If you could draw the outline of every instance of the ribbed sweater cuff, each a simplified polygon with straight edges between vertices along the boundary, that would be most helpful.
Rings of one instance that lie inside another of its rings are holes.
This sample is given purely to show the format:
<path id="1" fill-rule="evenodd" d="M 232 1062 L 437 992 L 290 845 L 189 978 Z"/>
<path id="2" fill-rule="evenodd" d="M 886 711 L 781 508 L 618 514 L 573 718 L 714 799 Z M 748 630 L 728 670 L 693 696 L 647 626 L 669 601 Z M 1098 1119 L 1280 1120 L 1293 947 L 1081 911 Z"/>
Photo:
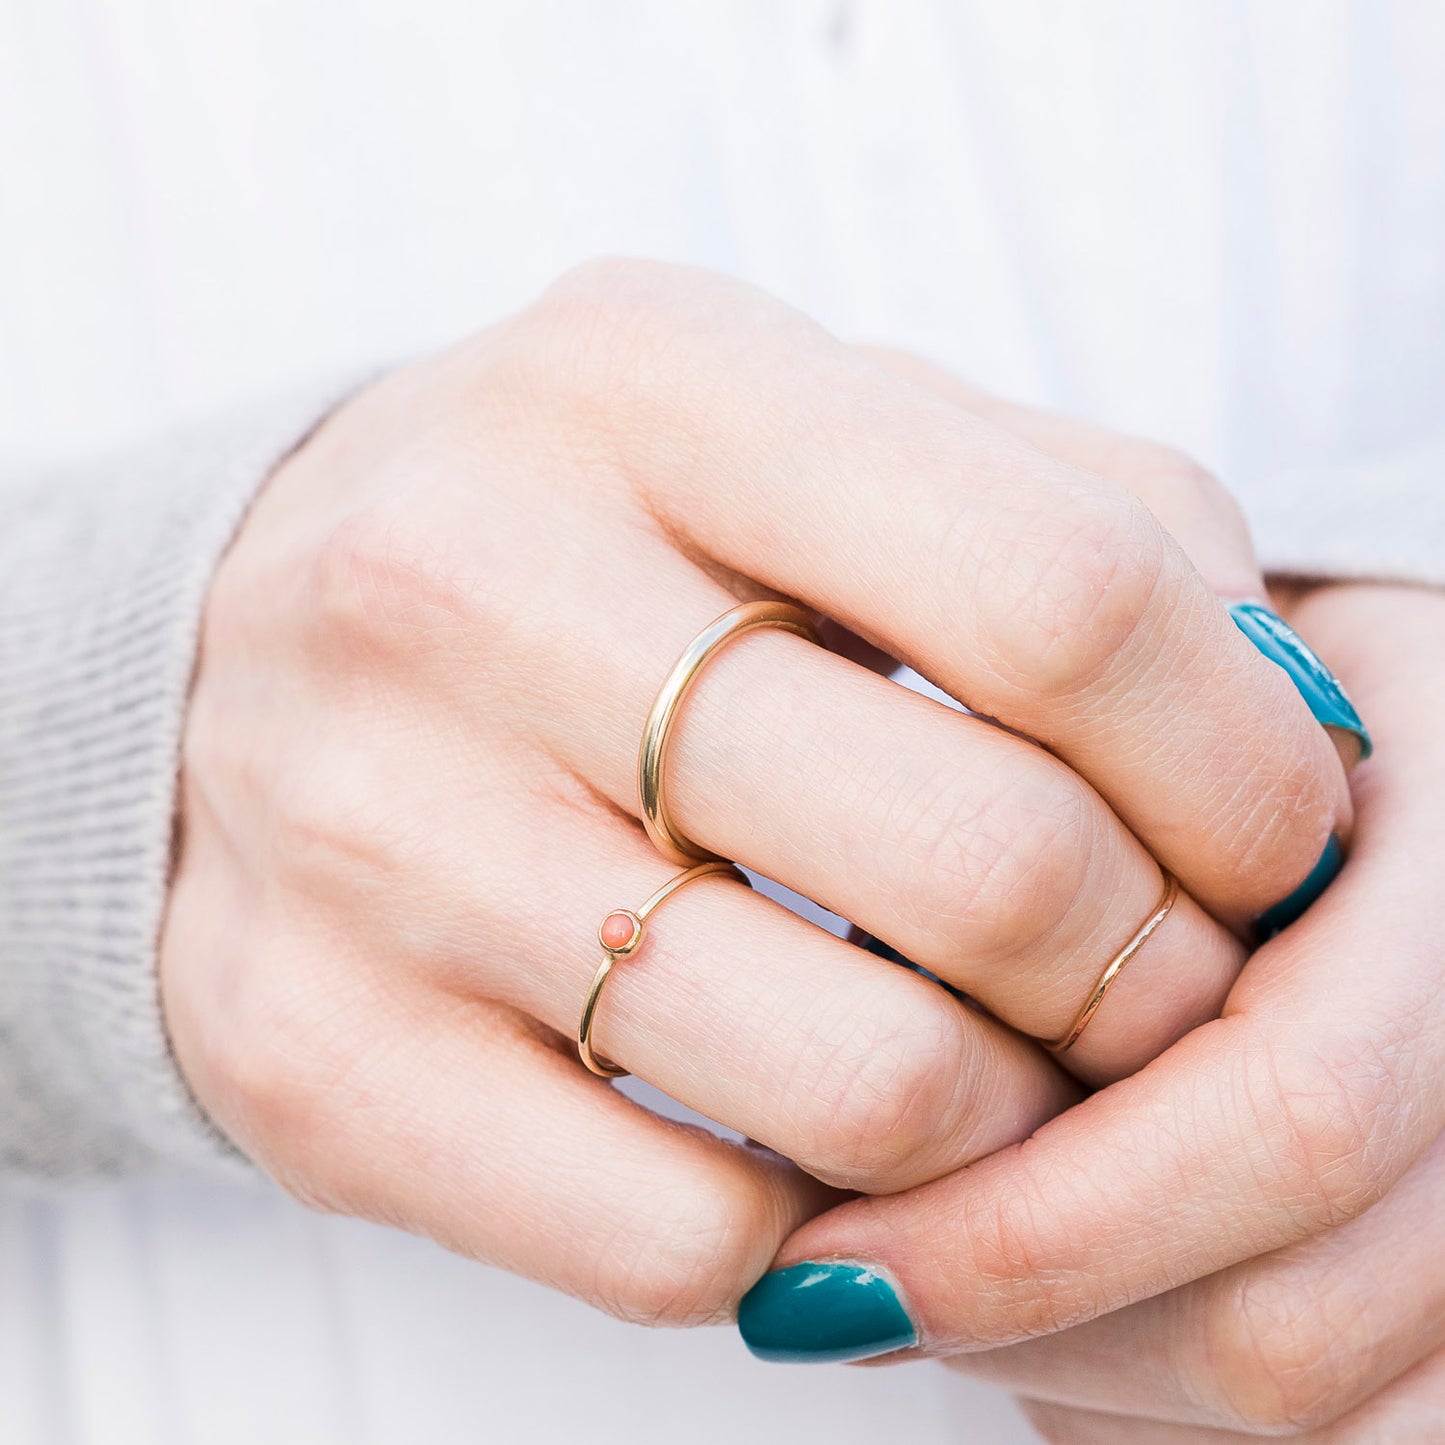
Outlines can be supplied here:
<path id="1" fill-rule="evenodd" d="M 333 384 L 203 427 L 72 475 L 0 481 L 0 1171 L 41 1176 L 112 1173 L 160 1163 L 241 1166 L 189 1094 L 171 1055 L 159 1005 L 156 954 L 168 881 L 181 735 L 204 600 L 213 571 L 260 483 L 349 388 Z"/>

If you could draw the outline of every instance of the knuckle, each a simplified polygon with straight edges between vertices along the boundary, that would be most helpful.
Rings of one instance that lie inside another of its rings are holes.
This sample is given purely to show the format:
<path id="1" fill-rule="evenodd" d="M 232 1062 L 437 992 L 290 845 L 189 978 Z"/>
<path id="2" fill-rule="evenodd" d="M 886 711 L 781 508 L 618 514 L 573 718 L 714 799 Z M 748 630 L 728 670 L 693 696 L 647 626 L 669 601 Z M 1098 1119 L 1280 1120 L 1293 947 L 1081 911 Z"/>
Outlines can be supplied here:
<path id="1" fill-rule="evenodd" d="M 1326 1022 L 1297 1047 L 1260 1048 L 1252 1053 L 1245 1074 L 1249 1126 L 1257 1127 L 1271 1167 L 1276 1208 L 1294 1218 L 1302 1233 L 1313 1233 L 1349 1221 L 1379 1200 L 1393 1180 L 1397 1122 L 1407 1111 L 1389 1059 L 1368 1041 L 1335 1036 Z"/>
<path id="2" fill-rule="evenodd" d="M 564 446 L 571 456 L 611 475 L 648 475 L 651 448 L 672 446 L 681 382 L 689 369 L 679 358 L 688 349 L 682 338 L 696 328 L 699 311 L 710 311 L 708 278 L 668 264 L 626 259 L 590 260 L 564 274 L 509 326 L 506 359 L 496 379 L 503 389 L 527 395 L 529 415 L 544 410 L 553 445 Z"/>
<path id="3" fill-rule="evenodd" d="M 879 834 L 890 841 L 882 868 L 895 883 L 890 895 L 902 901 L 905 926 L 943 952 L 985 959 L 1018 950 L 1047 935 L 1065 917 L 1086 881 L 1096 811 L 1084 790 L 1050 769 L 1028 766 L 1009 770 L 987 794 L 979 795 L 976 779 L 962 776 L 959 769 L 930 769 L 891 798 Z"/>
<path id="4" fill-rule="evenodd" d="M 1190 531 L 1203 526 L 1216 535 L 1227 538 L 1246 552 L 1251 552 L 1250 531 L 1238 500 L 1210 471 L 1185 453 L 1151 440 L 1128 436 L 1115 439 L 1104 451 L 1098 471 L 1128 487 L 1148 507 L 1167 520 L 1172 531 L 1178 525 Z"/>
<path id="5" fill-rule="evenodd" d="M 542 293 L 537 305 L 543 308 L 556 307 L 564 309 L 576 305 L 590 309 L 620 307 L 625 310 L 652 303 L 658 296 L 676 285 L 684 270 L 659 261 L 622 256 L 604 256 L 585 260 L 567 269 Z"/>
<path id="6" fill-rule="evenodd" d="M 527 311 L 515 333 L 529 354 L 539 355 L 551 380 L 569 391 L 601 392 L 613 397 L 635 380 L 643 358 L 663 348 L 690 307 L 689 272 L 663 263 L 617 258 L 586 261 L 557 279 Z"/>
<path id="7" fill-rule="evenodd" d="M 1149 511 L 1127 494 L 1083 485 L 1059 491 L 1057 505 L 1042 509 L 1032 502 L 1001 513 L 991 527 L 950 526 L 945 541 L 945 584 L 954 596 L 965 583 L 977 601 L 981 658 L 1005 689 L 1035 698 L 1058 699 L 1077 695 L 1107 674 L 1142 635 L 1154 608 L 1168 552 L 1163 532 Z"/>
<path id="8" fill-rule="evenodd" d="M 1263 1435 L 1294 1434 L 1329 1423 L 1349 1407 L 1355 1384 L 1348 1327 L 1313 1290 L 1284 1287 L 1269 1278 L 1222 1292 L 1204 1323 L 1213 1389 L 1232 1427 Z"/>
<path id="9" fill-rule="evenodd" d="M 775 1227 L 760 1203 L 750 1210 L 725 1193 L 703 1190 L 692 1184 L 652 1192 L 644 1208 L 616 1231 L 607 1248 L 601 1250 L 591 1294 L 597 1306 L 628 1322 L 652 1326 L 686 1327 L 719 1323 L 729 1318 L 742 1291 L 767 1264 Z"/>
<path id="10" fill-rule="evenodd" d="M 870 986 L 876 996 L 862 1000 L 850 989 L 831 1019 L 812 1030 L 811 1043 L 798 1057 L 797 1086 L 791 1093 L 802 1115 L 796 1133 L 803 1140 L 808 1170 L 839 1187 L 885 1192 L 915 1182 L 928 1172 L 957 1130 L 955 1116 L 968 1070 L 963 1037 L 955 1012 L 937 1007 L 918 1007 L 923 990 L 934 991 L 921 980 L 883 975 Z M 907 1007 L 899 1005 L 906 986 Z"/>
<path id="11" fill-rule="evenodd" d="M 1121 482 L 1147 502 L 1165 496 L 1204 508 L 1238 509 L 1232 497 L 1211 472 L 1188 455 L 1166 444 L 1135 436 L 1121 436 L 1114 439 L 1105 450 L 1098 469 L 1104 475 Z"/>
<path id="12" fill-rule="evenodd" d="M 332 903 L 351 911 L 361 904 L 374 916 L 385 916 L 394 897 L 400 894 L 417 869 L 435 866 L 437 847 L 430 820 L 385 784 L 386 754 L 327 735 L 294 744 L 268 765 L 277 876 L 289 887 L 317 904 Z"/>
<path id="13" fill-rule="evenodd" d="M 968 1214 L 959 1236 L 966 1241 L 970 1276 L 977 1281 L 978 1318 L 985 1322 L 979 1342 L 998 1345 L 1053 1334 L 1118 1307 L 1097 1277 L 1075 1268 L 1057 1253 L 1058 1222 L 1062 1217 L 1098 1218 L 1105 1238 L 1111 1210 L 1109 1199 L 1099 1197 L 1091 1180 L 1054 1173 L 1045 1177 L 1031 1170 L 1021 1170 L 1011 1190 Z M 1030 1281 L 1028 1289 L 1020 1289 L 1020 1280 Z"/>
<path id="14" fill-rule="evenodd" d="M 383 661 L 392 666 L 415 657 L 455 652 L 463 639 L 494 621 L 501 594 L 486 586 L 484 577 L 438 535 L 421 531 L 399 515 L 374 510 L 355 512 L 336 525 L 318 546 L 309 570 L 308 605 L 302 613 L 309 623 L 308 642 L 334 666 Z"/>

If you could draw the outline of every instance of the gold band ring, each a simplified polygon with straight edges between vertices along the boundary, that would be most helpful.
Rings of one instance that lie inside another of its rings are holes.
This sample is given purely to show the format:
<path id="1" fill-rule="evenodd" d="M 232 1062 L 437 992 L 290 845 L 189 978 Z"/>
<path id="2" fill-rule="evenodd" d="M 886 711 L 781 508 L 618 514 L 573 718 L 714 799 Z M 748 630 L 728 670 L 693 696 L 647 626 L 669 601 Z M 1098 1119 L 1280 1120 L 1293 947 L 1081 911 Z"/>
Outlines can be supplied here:
<path id="1" fill-rule="evenodd" d="M 1178 896 L 1178 881 L 1167 871 L 1161 870 L 1163 881 L 1162 893 L 1154 909 L 1125 946 L 1111 961 L 1100 976 L 1093 990 L 1068 1031 L 1054 1041 L 1046 1043 L 1046 1047 L 1056 1054 L 1062 1054 L 1074 1045 L 1096 1013 L 1112 985 L 1128 963 L 1133 959 L 1169 914 Z"/>
<path id="2" fill-rule="evenodd" d="M 674 826 L 667 804 L 665 778 L 666 745 L 680 705 L 706 662 L 728 643 L 750 631 L 768 627 L 790 632 L 817 644 L 822 640 L 810 615 L 797 605 L 778 601 L 755 601 L 735 607 L 712 622 L 692 640 L 667 676 L 647 717 L 638 756 L 638 792 L 643 824 L 651 841 L 664 856 L 676 862 L 719 861 L 719 857 L 691 841 Z"/>
<path id="3" fill-rule="evenodd" d="M 582 1063 L 596 1075 L 612 1078 L 626 1076 L 628 1071 L 599 1057 L 592 1049 L 591 1036 L 598 1004 L 614 965 L 635 953 L 643 940 L 645 919 L 664 901 L 690 882 L 709 875 L 728 873 L 746 884 L 748 880 L 734 865 L 725 861 L 708 861 L 677 874 L 656 891 L 636 910 L 623 909 L 610 912 L 603 918 L 597 936 L 605 954 L 594 975 L 585 1000 L 578 1027 L 577 1046 Z"/>

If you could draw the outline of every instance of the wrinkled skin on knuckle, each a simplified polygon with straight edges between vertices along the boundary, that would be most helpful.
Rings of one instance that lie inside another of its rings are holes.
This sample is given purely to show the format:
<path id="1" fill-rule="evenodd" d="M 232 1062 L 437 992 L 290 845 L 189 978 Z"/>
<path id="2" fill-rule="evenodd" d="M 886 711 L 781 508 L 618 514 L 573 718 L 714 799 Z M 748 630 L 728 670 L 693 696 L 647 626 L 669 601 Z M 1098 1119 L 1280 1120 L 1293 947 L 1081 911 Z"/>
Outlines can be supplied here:
<path id="1" fill-rule="evenodd" d="M 720 1323 L 730 1318 L 742 1293 L 768 1264 L 767 1251 L 760 1256 L 758 1242 L 770 1240 L 775 1224 L 763 1206 L 687 1185 L 653 1192 L 633 1216 L 620 1223 L 606 1244 L 596 1252 L 596 1273 L 585 1293 L 596 1306 L 625 1321 L 649 1326 L 688 1327 Z"/>
<path id="2" fill-rule="evenodd" d="M 1004 1344 L 1055 1333 L 1119 1306 L 1100 1286 L 1091 1289 L 1088 1273 L 1075 1258 L 1060 1259 L 1051 1240 L 1059 1237 L 1058 1219 L 1097 1217 L 1097 1228 L 1073 1229 L 1069 1234 L 1075 1243 L 1086 1238 L 1109 1239 L 1110 1204 L 1088 1177 L 1040 1176 L 1033 1169 L 1019 1169 L 1014 1186 L 1004 1195 L 991 1197 L 984 1208 L 970 1209 L 955 1232 L 968 1261 L 964 1273 L 970 1282 L 970 1313 L 977 1319 L 975 1343 Z M 1026 1157 L 1031 1146 L 1026 1142 L 1018 1148 Z"/>
<path id="3" fill-rule="evenodd" d="M 1350 1318 L 1340 1314 L 1340 1307 L 1325 1291 L 1303 1287 L 1297 1276 L 1282 1280 L 1266 1277 L 1246 1280 L 1218 1295 L 1204 1321 L 1205 1353 L 1211 1373 L 1204 1386 L 1223 1412 L 1220 1424 L 1254 1434 L 1288 1436 L 1327 1425 L 1351 1407 L 1358 1388 L 1361 1352 Z"/>
<path id="4" fill-rule="evenodd" d="M 1161 529 L 1147 509 L 1123 493 L 1061 484 L 1056 504 L 1043 508 L 1032 498 L 1013 509 L 1000 509 L 988 526 L 950 527 L 944 550 L 948 594 L 974 598 L 980 656 L 1005 696 L 1027 700 L 1068 700 L 1108 676 L 1154 618 L 1167 550 Z"/>
<path id="5" fill-rule="evenodd" d="M 1358 1216 L 1382 1196 L 1409 1159 L 1400 1158 L 1400 1121 L 1405 1110 L 1394 1062 L 1371 1041 L 1323 1023 L 1311 1033 L 1288 1040 L 1257 1043 L 1243 1054 L 1237 1094 L 1248 1104 L 1240 1124 L 1249 1133 L 1242 1146 L 1256 1140 L 1253 1161 L 1271 1192 L 1276 1210 L 1294 1219 L 1302 1234 L 1316 1233 Z"/>
<path id="6" fill-rule="evenodd" d="M 980 794 L 975 780 L 961 781 L 958 769 L 931 769 L 900 784 L 889 801 L 876 835 L 888 840 L 887 858 L 878 860 L 876 872 L 889 883 L 909 928 L 933 941 L 940 954 L 966 956 L 977 964 L 1022 950 L 1050 932 L 1068 911 L 1085 883 L 1094 812 L 1084 791 L 1040 754 L 1040 767 L 1022 766 L 1000 777 L 990 791 Z"/>
<path id="7" fill-rule="evenodd" d="M 835 1186 L 879 1193 L 905 1187 L 930 1172 L 949 1134 L 956 1131 L 961 1089 L 965 1088 L 967 1053 L 958 1019 L 932 995 L 938 991 L 924 980 L 882 977 L 870 988 L 838 995 L 829 1016 L 819 1016 L 803 1049 L 787 1091 L 794 1101 L 798 1134 L 810 1142 L 799 1159 L 812 1174 Z"/>

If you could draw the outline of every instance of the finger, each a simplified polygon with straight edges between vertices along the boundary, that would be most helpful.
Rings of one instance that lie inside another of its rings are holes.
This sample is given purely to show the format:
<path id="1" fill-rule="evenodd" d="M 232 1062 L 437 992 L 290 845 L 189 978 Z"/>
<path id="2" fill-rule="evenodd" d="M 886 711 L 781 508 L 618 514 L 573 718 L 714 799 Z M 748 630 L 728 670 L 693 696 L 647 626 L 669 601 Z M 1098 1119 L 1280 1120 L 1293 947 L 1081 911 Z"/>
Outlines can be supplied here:
<path id="1" fill-rule="evenodd" d="M 422 1233 L 459 1253 L 520 1273 L 628 1319 L 655 1324 L 704 1324 L 727 1318 L 738 1296 L 788 1230 L 827 1201 L 827 1191 L 779 1158 L 655 1116 L 583 1072 L 564 1044 L 511 1010 L 421 990 L 411 974 L 398 976 L 392 957 L 362 956 L 345 933 L 307 940 L 298 928 L 285 951 L 253 952 L 236 993 L 225 1001 L 229 1027 L 218 1048 L 185 1063 L 218 1110 L 218 1122 L 280 1182 L 307 1203 Z"/>
<path id="2" fill-rule="evenodd" d="M 792 635 L 758 631 L 729 645 L 703 668 L 675 726 L 667 773 L 675 820 L 702 847 L 746 864 L 872 930 L 1030 1035 L 1052 1039 L 1067 1031 L 1107 966 L 1159 903 L 1159 868 L 1092 789 L 1067 766 L 1024 739 L 921 698 Z M 380 669 L 401 675 L 426 707 L 390 733 L 414 755 L 434 736 L 442 796 L 412 805 L 416 816 L 456 814 L 462 781 L 494 775 L 493 759 L 479 752 L 478 714 L 529 719 L 504 775 L 525 779 L 539 752 L 621 812 L 637 815 L 637 738 L 658 686 L 695 632 L 738 600 L 725 581 L 747 596 L 744 579 L 710 577 L 647 531 L 600 522 L 536 609 L 477 607 L 477 598 L 528 596 L 537 580 L 507 571 L 528 566 L 521 549 L 494 547 L 495 565 L 475 587 L 465 559 L 411 554 L 390 527 L 370 538 L 353 535 L 320 569 L 329 619 L 358 615 L 355 627 Z M 1130 963 L 1067 1061 L 1091 1083 L 1126 1075 L 1218 1010 L 1243 958 L 1240 944 L 1183 896 L 1145 949 Z M 312 666 L 337 667 L 336 630 L 321 637 Z M 322 778 L 340 769 L 331 744 L 317 762 Z M 418 646 L 418 618 L 442 619 Z M 456 823 L 458 834 L 475 834 L 471 814 Z M 396 790 L 390 774 L 375 782 L 383 794 Z M 337 733 L 367 734 L 338 720 Z"/>
<path id="3" fill-rule="evenodd" d="M 431 552 L 414 555 L 389 531 L 351 536 L 307 578 L 329 620 L 323 635 L 297 639 L 322 675 L 342 667 L 348 684 L 328 696 L 328 733 L 298 748 L 277 801 L 279 836 L 300 844 L 289 866 L 303 876 L 314 907 L 330 896 L 340 916 L 372 919 L 399 962 L 465 998 L 498 997 L 572 1036 L 598 959 L 597 926 L 608 912 L 641 904 L 672 872 L 594 778 L 567 763 L 543 720 L 562 715 L 578 735 L 620 727 L 618 754 L 633 755 L 645 703 L 636 704 L 624 684 L 647 674 L 649 699 L 680 604 L 670 583 L 657 598 L 618 569 L 567 576 L 544 608 L 477 617 L 472 573 Z M 880 961 L 742 889 L 706 879 L 667 902 L 651 930 L 647 949 L 618 970 L 599 1009 L 595 1048 L 697 1110 L 851 1188 L 900 1189 L 1021 1137 L 1077 1096 L 1076 1086 L 1024 1039 L 926 982 Z M 642 533 L 627 540 L 646 580 L 654 560 L 701 575 Z M 504 570 L 481 581 L 490 596 L 530 596 Z M 601 633 L 594 618 L 614 612 L 632 625 Z M 616 555 L 603 536 L 584 555 Z M 752 822 L 762 828 L 777 810 L 769 803 Z M 478 729 L 482 708 L 499 726 Z"/>
<path id="4" fill-rule="evenodd" d="M 1106 968 L 1160 904 L 1160 868 L 1096 793 L 1065 764 L 1026 740 L 931 701 L 790 634 L 766 630 L 737 639 L 706 663 L 679 713 L 666 761 L 671 812 L 682 833 L 716 855 L 740 861 L 864 927 L 1029 1036 L 1053 1040 L 1067 1035 Z M 637 812 L 636 752 L 640 726 L 660 682 L 694 633 L 735 602 L 731 594 L 659 542 L 642 536 L 627 542 L 628 571 L 579 559 L 551 597 L 545 626 L 512 626 L 506 646 L 518 669 L 529 667 L 546 681 L 536 738 L 620 811 Z M 1145 947 L 1130 961 L 1065 1061 L 1078 1076 L 1099 1084 L 1127 1075 L 1219 1011 L 1244 957 L 1243 945 L 1188 898 L 1181 896 Z M 460 670 L 449 653 L 437 673 L 438 686 L 461 693 L 464 730 L 484 689 L 476 659 Z M 488 644 L 487 666 L 497 666 L 495 642 Z M 596 555 L 609 558 L 621 547 L 601 545 Z"/>
<path id="5" fill-rule="evenodd" d="M 1369 755 L 1371 741 L 1358 713 L 1323 664 L 1263 601 L 1269 594 L 1259 568 L 1247 524 L 1235 499 L 1205 469 L 1171 448 L 1140 438 L 1120 435 L 1075 419 L 1030 408 L 989 395 L 910 354 L 871 347 L 864 353 L 880 365 L 993 422 L 1060 460 L 1121 484 L 1141 500 L 1172 535 L 1217 595 L 1229 603 L 1237 624 L 1266 657 L 1285 668 L 1316 717 L 1326 728 L 1347 768 Z"/>
<path id="6" fill-rule="evenodd" d="M 1091 473 L 1120 483 L 1141 499 L 1177 541 L 1196 568 L 1217 594 L 1229 600 L 1264 597 L 1266 590 L 1247 524 L 1236 501 L 1210 474 L 1187 457 L 1161 444 L 1120 434 L 1071 417 L 1026 406 L 993 395 L 912 354 L 888 348 L 867 347 L 862 350 L 874 363 L 992 422 L 1049 455 Z"/>
<path id="7" fill-rule="evenodd" d="M 1438 981 L 1444 908 L 1432 880 L 1442 865 L 1436 801 L 1445 785 L 1445 762 L 1429 721 L 1445 701 L 1436 660 L 1445 646 L 1441 609 L 1431 598 L 1401 630 L 1399 599 L 1384 596 L 1376 619 L 1358 601 L 1349 609 L 1351 632 L 1322 597 L 1307 614 L 1321 636 L 1334 636 L 1361 695 L 1378 700 L 1389 742 L 1415 761 L 1407 776 L 1383 770 L 1361 775 L 1357 851 L 1338 887 L 1302 923 L 1256 955 L 1233 992 L 1225 1018 L 1190 1035 L 1142 1073 L 1094 1096 L 1038 1132 L 1029 1144 L 894 1200 L 857 1200 L 813 1221 L 788 1243 L 778 1262 L 858 1261 L 911 1309 L 922 1347 L 949 1354 L 1064 1328 L 1325 1230 L 1373 1205 L 1440 1131 L 1445 1119 L 1445 1057 Z M 752 1327 L 767 1348 L 773 1321 L 796 1333 L 797 1273 L 765 1280 Z M 1397 643 L 1387 659 L 1355 641 L 1388 619 Z M 1409 707 L 1387 712 L 1400 676 L 1411 682 Z M 939 1239 L 950 1240 L 951 1268 L 937 1270 Z M 826 1302 L 815 1287 L 808 1307 Z"/>
<path id="8" fill-rule="evenodd" d="M 1426 1445 L 1445 1436 L 1445 1352 L 1437 1353 L 1419 1364 L 1342 1419 L 1302 1434 L 1290 1434 L 1301 1445 Z M 1259 1434 L 1153 1422 L 1035 1402 L 1024 1401 L 1024 1411 L 1049 1445 L 1246 1445 L 1259 1439 Z"/>
<path id="9" fill-rule="evenodd" d="M 950 1366 L 1037 1400 L 1093 1410 L 1267 1434 L 1316 1428 L 1343 1416 L 1445 1342 L 1445 1283 L 1438 1269 L 1445 1233 L 1438 1203 L 1445 1180 L 1445 1138 L 1439 1140 L 1374 1209 L 1319 1237 L 1061 1333 L 994 1350 L 955 1357 Z"/>
<path id="10" fill-rule="evenodd" d="M 648 920 L 643 946 L 613 969 L 597 1011 L 592 1040 L 598 1054 L 647 1080 L 687 1106 L 796 1161 L 809 1172 L 841 1187 L 892 1190 L 931 1178 L 1019 1139 L 1077 1097 L 1076 1088 L 1027 1041 L 906 970 L 890 968 L 733 880 L 710 876 L 677 892 Z M 677 870 L 658 859 L 636 828 L 611 817 L 590 822 L 578 815 L 560 841 L 552 830 L 526 832 L 488 896 L 528 900 L 519 917 L 490 918 L 468 878 L 460 878 L 438 921 L 437 978 L 459 994 L 492 993 L 572 1037 L 598 958 L 597 925 L 612 910 L 636 907 Z M 487 943 L 506 931 L 505 951 Z"/>
<path id="11" fill-rule="evenodd" d="M 742 860 L 856 923 L 1032 1038 L 1065 1037 L 1104 970 L 1161 902 L 1160 868 L 1092 789 L 1065 765 L 1027 741 L 917 695 L 788 635 L 750 637 L 719 657 L 700 680 L 677 731 L 672 760 L 674 809 L 685 831 L 719 853 Z M 1098 1084 L 1130 1074 L 1193 1028 L 1217 1015 L 1244 959 L 1242 945 L 1186 896 L 1182 896 L 1128 965 L 1063 1062 L 1080 1077 Z"/>
<path id="12" fill-rule="evenodd" d="M 1288 680 L 1253 651 L 1149 511 L 1123 489 L 1045 456 L 986 422 L 890 377 L 791 313 L 741 286 L 613 269 L 564 282 L 526 322 L 544 355 L 555 355 L 585 317 L 589 358 L 602 349 L 614 362 L 582 411 L 605 414 L 618 468 L 641 488 L 664 530 L 726 567 L 809 603 L 890 652 L 975 709 L 1039 740 L 1089 778 L 1139 838 L 1210 912 L 1241 923 L 1270 909 L 1312 872 L 1350 808 L 1337 756 Z"/>

